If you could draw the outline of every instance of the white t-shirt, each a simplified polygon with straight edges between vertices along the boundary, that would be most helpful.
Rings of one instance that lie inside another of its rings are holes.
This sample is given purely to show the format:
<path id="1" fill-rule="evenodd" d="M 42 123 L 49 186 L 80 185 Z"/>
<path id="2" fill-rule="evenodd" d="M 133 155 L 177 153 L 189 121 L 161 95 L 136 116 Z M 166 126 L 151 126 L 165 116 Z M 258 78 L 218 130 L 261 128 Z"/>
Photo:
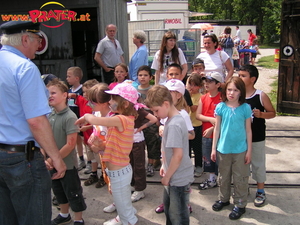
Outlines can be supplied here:
<path id="1" fill-rule="evenodd" d="M 164 61 L 163 65 L 164 69 L 162 73 L 160 73 L 160 77 L 159 84 L 160 84 L 164 83 L 167 79 L 167 75 L 166 77 L 167 71 L 167 67 L 173 63 L 177 63 L 172 60 L 172 55 L 171 53 L 169 54 L 165 54 L 164 57 Z M 156 70 L 160 70 L 160 66 L 159 59 L 160 50 L 158 50 L 155 54 L 151 68 Z M 182 50 L 179 48 L 178 47 L 179 54 L 178 58 L 179 58 L 180 65 L 188 64 Z M 167 62 L 169 63 L 166 63 Z"/>
<path id="2" fill-rule="evenodd" d="M 194 128 L 191 121 L 190 117 L 186 110 L 183 109 L 179 111 L 180 115 L 184 118 L 188 131 L 193 131 L 194 129 Z M 164 125 L 166 122 L 168 118 L 164 118 L 166 119 L 162 119 L 161 118 L 160 123 Z"/>
<path id="3" fill-rule="evenodd" d="M 216 52 L 212 54 L 211 55 L 206 52 L 203 52 L 201 53 L 196 57 L 202 59 L 204 62 L 205 67 L 205 71 L 206 73 L 215 71 L 218 72 L 223 75 L 223 77 L 227 76 L 223 73 L 223 65 L 229 58 L 228 54 L 225 52 L 216 50 Z M 224 66 L 225 68 L 225 65 Z"/>

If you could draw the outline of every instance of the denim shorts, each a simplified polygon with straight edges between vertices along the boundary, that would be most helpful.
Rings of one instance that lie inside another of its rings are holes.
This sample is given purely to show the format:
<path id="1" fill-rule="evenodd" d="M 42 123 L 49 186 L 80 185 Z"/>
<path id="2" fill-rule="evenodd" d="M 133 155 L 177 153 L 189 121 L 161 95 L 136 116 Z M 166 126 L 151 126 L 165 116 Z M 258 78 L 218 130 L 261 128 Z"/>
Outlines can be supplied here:
<path id="1" fill-rule="evenodd" d="M 74 212 L 79 212 L 84 211 L 87 207 L 84 200 L 82 193 L 82 188 L 80 180 L 77 169 L 74 167 L 73 169 L 69 170 L 67 170 L 64 177 L 60 179 L 52 180 L 52 186 L 53 192 L 56 197 L 59 204 L 64 204 L 69 203 L 71 208 Z M 52 174 L 57 171 L 54 170 L 50 172 L 52 173 Z"/>
<path id="2" fill-rule="evenodd" d="M 9 225 L 12 224 L 46 225 L 51 225 L 51 180 L 50 175 L 45 165 L 44 158 L 40 151 L 35 151 L 33 160 L 29 162 L 26 158 L 26 154 L 21 152 L 11 153 L 0 149 L 0 223 Z"/>

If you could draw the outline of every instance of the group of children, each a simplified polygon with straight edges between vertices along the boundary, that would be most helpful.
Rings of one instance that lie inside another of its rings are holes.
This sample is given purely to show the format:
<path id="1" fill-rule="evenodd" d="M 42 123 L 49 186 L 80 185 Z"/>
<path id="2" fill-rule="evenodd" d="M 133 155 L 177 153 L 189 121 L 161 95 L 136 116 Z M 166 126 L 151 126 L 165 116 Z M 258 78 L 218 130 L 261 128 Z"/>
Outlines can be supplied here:
<path id="1" fill-rule="evenodd" d="M 75 145 L 80 145 L 78 131 L 83 132 L 84 145 L 87 152 L 88 161 L 91 165 L 91 175 L 83 184 L 90 185 L 97 182 L 96 187 L 102 187 L 107 183 L 113 198 L 113 203 L 104 208 L 104 212 L 118 211 L 117 217 L 104 223 L 105 225 L 136 224 L 138 220 L 132 203 L 145 197 L 146 176 L 153 176 L 156 168 L 160 167 L 161 182 L 164 186 L 163 203 L 154 210 L 158 213 L 165 212 L 167 224 L 189 224 L 189 214 L 192 210 L 189 201 L 189 195 L 194 177 L 200 177 L 204 171 L 209 173 L 209 178 L 198 186 L 202 190 L 219 186 L 219 199 L 213 204 L 212 209 L 218 211 L 230 204 L 230 194 L 231 176 L 234 184 L 233 209 L 229 216 L 232 220 L 239 219 L 245 211 L 248 192 L 248 180 L 251 166 L 253 179 L 257 181 L 258 188 L 254 202 L 255 206 L 262 206 L 265 202 L 264 184 L 266 177 L 264 144 L 265 136 L 265 120 L 275 116 L 275 111 L 267 95 L 253 87 L 258 77 L 258 71 L 254 65 L 246 65 L 240 68 L 239 77 L 234 77 L 224 84 L 222 75 L 217 72 L 204 73 L 205 67 L 203 61 L 196 59 L 193 64 L 193 71 L 187 80 L 186 86 L 177 78 L 183 73 L 179 64 L 170 64 L 167 71 L 168 79 L 164 85 L 149 85 L 152 78 L 151 69 L 147 66 L 142 66 L 138 71 L 138 85 L 128 79 L 128 70 L 125 64 L 118 64 L 115 69 L 115 82 L 108 86 L 95 80 L 88 80 L 81 86 L 82 71 L 78 73 L 78 67 L 71 67 L 67 73 L 67 82 L 72 86 L 70 90 L 62 82 L 55 79 L 47 85 L 50 93 L 49 103 L 53 108 L 53 112 L 49 117 L 57 143 L 68 169 L 64 178 L 53 181 L 53 191 L 60 207 L 60 213 L 51 224 L 62 224 L 70 221 L 69 206 L 75 213 L 74 225 L 84 224 L 81 213 L 86 209 L 75 160 Z M 78 166 L 84 167 L 84 160 L 80 148 L 77 147 L 79 158 Z M 79 120 L 70 110 L 67 103 L 77 110 Z M 145 147 L 148 154 L 148 165 L 145 165 Z M 101 165 L 102 173 L 98 178 L 97 169 Z M 190 159 L 194 155 L 194 166 Z M 82 88 L 82 97 L 79 89 Z M 132 186 L 135 192 L 131 193 Z"/>

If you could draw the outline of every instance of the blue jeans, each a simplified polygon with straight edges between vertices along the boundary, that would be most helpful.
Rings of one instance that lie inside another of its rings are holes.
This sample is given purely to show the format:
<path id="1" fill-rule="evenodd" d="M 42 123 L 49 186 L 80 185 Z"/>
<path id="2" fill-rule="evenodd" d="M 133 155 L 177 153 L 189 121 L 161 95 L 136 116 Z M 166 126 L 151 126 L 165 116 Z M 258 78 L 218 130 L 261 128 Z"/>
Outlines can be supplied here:
<path id="1" fill-rule="evenodd" d="M 189 225 L 189 211 L 188 207 L 190 191 L 190 184 L 187 185 L 178 187 L 179 186 L 164 186 L 164 197 L 163 195 L 164 210 L 166 217 L 166 225 Z"/>
<path id="2" fill-rule="evenodd" d="M 212 138 L 208 138 L 202 137 L 202 148 L 203 162 L 204 172 L 208 172 L 212 173 L 214 172 L 217 176 L 218 174 L 218 167 L 217 163 L 212 161 L 211 159 L 212 145 Z"/>
<path id="3" fill-rule="evenodd" d="M 118 214 L 123 225 L 127 225 L 130 223 L 131 225 L 136 224 L 138 220 L 135 214 L 136 214 L 136 210 L 133 206 L 131 200 L 131 187 L 130 185 L 132 177 L 132 168 L 130 164 L 126 166 L 119 170 L 109 170 L 107 169 L 106 171 L 110 179 L 112 195 Z"/>
<path id="4" fill-rule="evenodd" d="M 20 225 L 49 225 L 51 222 L 51 217 L 52 213 L 51 208 L 51 181 L 49 173 L 45 165 L 43 155 L 38 151 L 35 152 L 34 159 L 30 162 L 26 161 L 26 153 L 9 153 L 0 149 L 0 224 L 11 225 L 19 224 Z"/>

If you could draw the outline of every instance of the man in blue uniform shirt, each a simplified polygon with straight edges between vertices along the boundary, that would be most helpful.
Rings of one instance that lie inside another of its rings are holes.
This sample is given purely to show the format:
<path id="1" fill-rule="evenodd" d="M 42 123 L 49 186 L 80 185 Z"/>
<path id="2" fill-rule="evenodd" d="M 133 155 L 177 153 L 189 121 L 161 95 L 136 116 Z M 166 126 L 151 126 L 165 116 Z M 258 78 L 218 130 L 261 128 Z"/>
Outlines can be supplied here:
<path id="1" fill-rule="evenodd" d="M 39 224 L 43 225 L 51 223 L 51 179 L 49 174 L 47 168 L 55 168 L 57 172 L 52 179 L 57 179 L 63 177 L 66 169 L 54 140 L 52 131 L 46 115 L 50 112 L 48 101 L 47 90 L 44 85 L 39 70 L 31 60 L 35 57 L 35 53 L 41 44 L 41 39 L 39 35 L 39 24 L 28 21 L 13 21 L 2 24 L 0 28 L 2 32 L 1 41 L 2 47 L 0 51 L 0 153 L 0 223 L 9 225 L 18 224 L 29 224 L 34 225 Z M 46 166 L 43 155 L 40 151 L 40 146 L 51 159 L 53 163 Z"/>

